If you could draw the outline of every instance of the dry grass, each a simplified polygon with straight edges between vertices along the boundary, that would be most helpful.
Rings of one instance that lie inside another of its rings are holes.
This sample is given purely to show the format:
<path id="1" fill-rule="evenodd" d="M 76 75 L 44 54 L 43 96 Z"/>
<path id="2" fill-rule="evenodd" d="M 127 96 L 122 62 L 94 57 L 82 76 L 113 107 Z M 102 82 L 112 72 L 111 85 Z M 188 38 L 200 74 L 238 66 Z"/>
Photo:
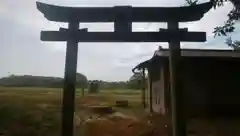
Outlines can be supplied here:
<path id="1" fill-rule="evenodd" d="M 0 136 L 2 132 L 2 134 L 6 136 L 39 136 L 60 136 L 61 113 L 61 109 L 62 89 L 42 88 L 10 88 L 0 87 Z M 103 91 L 96 95 L 88 95 L 86 92 L 84 97 L 81 96 L 81 92 L 77 90 L 76 97 L 76 115 L 81 117 L 87 114 L 85 109 L 84 109 L 83 105 L 97 105 L 101 104 L 114 105 L 116 100 L 126 99 L 130 101 L 131 108 L 127 109 L 116 109 L 122 112 L 132 113 L 132 115 L 139 114 L 140 101 L 140 91 L 130 90 L 121 90 L 113 91 L 109 90 Z M 76 135 L 79 135 L 80 131 L 76 129 Z"/>
<path id="2" fill-rule="evenodd" d="M 37 88 L 8 88 L 0 87 L 0 135 L 9 136 L 60 136 L 61 113 L 60 115 L 61 107 L 61 101 L 62 97 L 61 93 L 61 89 Z M 116 108 L 114 109 L 128 115 L 140 118 L 138 121 L 131 120 L 119 120 L 113 119 L 103 122 L 100 121 L 93 126 L 88 126 L 88 130 L 92 130 L 100 131 L 97 133 L 93 133 L 83 136 L 99 136 L 100 132 L 104 136 L 107 134 L 113 136 L 123 135 L 130 136 L 155 136 L 167 136 L 171 130 L 171 124 L 169 119 L 156 115 L 149 117 L 145 115 L 141 106 L 141 92 L 133 90 L 119 90 L 115 91 L 109 90 L 105 90 L 98 94 L 94 95 L 89 95 L 85 92 L 85 97 L 81 97 L 81 92 L 77 90 L 76 97 L 76 121 L 75 130 L 76 136 L 82 135 L 85 129 L 87 130 L 87 128 L 82 126 L 81 120 L 87 116 L 89 116 L 89 112 L 84 105 L 100 105 L 100 104 L 113 106 L 116 100 L 129 100 L 130 108 Z M 228 120 L 225 119 L 215 120 L 195 119 L 188 122 L 188 128 L 189 136 L 240 136 L 240 119 Z M 164 126 L 168 124 L 167 128 Z M 151 123 L 148 125 L 149 120 Z M 95 131 L 87 131 L 91 132 Z"/>

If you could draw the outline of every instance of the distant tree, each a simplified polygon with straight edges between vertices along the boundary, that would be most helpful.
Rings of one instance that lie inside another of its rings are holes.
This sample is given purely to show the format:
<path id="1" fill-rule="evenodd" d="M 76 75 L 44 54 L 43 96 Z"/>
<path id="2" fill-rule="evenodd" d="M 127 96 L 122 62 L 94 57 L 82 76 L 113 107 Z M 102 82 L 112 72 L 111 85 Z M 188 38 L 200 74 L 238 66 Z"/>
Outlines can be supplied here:
<path id="1" fill-rule="evenodd" d="M 235 50 L 240 50 L 240 41 L 237 40 L 233 41 L 230 36 L 228 39 L 227 37 L 226 44 L 230 47 L 231 47 Z"/>
<path id="2" fill-rule="evenodd" d="M 129 88 L 134 89 L 140 89 L 141 87 L 142 74 L 140 73 L 134 73 L 130 78 L 128 82 L 128 84 Z"/>
<path id="3" fill-rule="evenodd" d="M 55 77 L 34 76 L 31 75 L 10 75 L 7 77 L 0 78 L 0 86 L 20 87 L 43 87 L 58 88 L 62 88 L 63 86 L 64 80 L 63 78 Z M 101 89 L 105 89 L 109 90 L 118 89 L 124 90 L 125 89 L 135 89 L 140 87 L 136 81 L 135 77 L 138 78 L 138 77 L 136 74 L 128 81 L 110 82 L 98 80 L 88 81 L 86 76 L 80 73 L 77 73 L 76 76 L 76 88 L 81 88 L 82 90 L 83 96 L 84 94 L 84 89 L 88 88 L 89 83 L 96 82 L 98 83 L 97 88 L 101 90 Z"/>
<path id="4" fill-rule="evenodd" d="M 128 89 L 128 86 L 126 81 L 114 81 L 116 82 L 112 81 L 107 81 L 109 82 L 100 80 L 98 81 L 99 87 L 99 89 L 105 89 L 110 90 L 119 89 L 117 90 L 122 89 Z M 88 81 L 91 82 L 93 81 Z"/>
<path id="5" fill-rule="evenodd" d="M 76 87 L 80 87 L 82 91 L 82 96 L 84 96 L 85 87 L 86 89 L 88 86 L 88 81 L 86 76 L 80 73 L 76 73 Z"/>
<path id="6" fill-rule="evenodd" d="M 231 39 L 231 36 L 229 34 L 235 31 L 235 25 L 240 18 L 240 0 L 212 0 L 210 1 L 214 3 L 213 4 L 215 9 L 218 7 L 224 6 L 224 3 L 228 1 L 232 3 L 233 4 L 233 8 L 231 10 L 228 14 L 228 18 L 226 22 L 225 22 L 223 26 L 219 26 L 215 27 L 213 32 L 215 36 L 226 36 L 228 37 L 227 40 Z M 235 40 L 230 42 L 228 41 L 226 42 L 228 46 L 232 47 L 234 49 L 239 49 L 239 45 L 240 41 L 239 40 Z M 186 0 L 186 3 L 190 5 L 197 5 L 195 4 L 199 1 L 198 0 L 192 1 L 194 0 Z"/>
<path id="7" fill-rule="evenodd" d="M 55 77 L 47 77 L 41 76 L 23 75 L 9 75 L 8 77 L 4 77 L 0 79 L 0 86 L 7 86 L 24 87 L 43 87 L 58 88 L 62 88 L 63 86 L 63 78 Z M 76 87 L 86 88 L 88 83 L 86 76 L 83 75 L 79 73 L 77 73 L 76 78 Z"/>
<path id="8" fill-rule="evenodd" d="M 239 50 L 239 45 L 240 41 L 238 40 L 236 40 L 232 41 L 231 36 L 229 34 L 235 31 L 235 25 L 240 18 L 240 1 L 238 0 L 214 0 L 215 2 L 215 7 L 223 6 L 225 1 L 229 1 L 234 5 L 232 10 L 228 13 L 228 19 L 224 24 L 223 26 L 218 26 L 215 28 L 213 34 L 214 32 L 215 36 L 228 36 L 226 44 L 230 47 L 231 47 L 236 50 Z"/>
<path id="9" fill-rule="evenodd" d="M 84 75 L 80 73 L 76 73 L 76 79 L 77 87 L 86 88 L 87 88 L 88 82 L 87 77 Z"/>
<path id="10" fill-rule="evenodd" d="M 0 85 L 3 86 L 8 86 L 23 87 L 21 86 L 30 87 L 28 86 L 35 87 L 54 87 L 52 88 L 59 87 L 57 88 L 62 87 L 63 83 L 63 79 L 62 78 L 52 77 L 34 76 L 30 75 L 26 75 L 20 76 L 16 75 L 12 76 L 11 75 L 8 77 L 4 77 L 0 79 Z"/>
<path id="11" fill-rule="evenodd" d="M 193 0 L 195 1 L 190 0 L 186 0 L 186 3 L 191 6 L 192 6 L 197 4 L 198 0 Z"/>

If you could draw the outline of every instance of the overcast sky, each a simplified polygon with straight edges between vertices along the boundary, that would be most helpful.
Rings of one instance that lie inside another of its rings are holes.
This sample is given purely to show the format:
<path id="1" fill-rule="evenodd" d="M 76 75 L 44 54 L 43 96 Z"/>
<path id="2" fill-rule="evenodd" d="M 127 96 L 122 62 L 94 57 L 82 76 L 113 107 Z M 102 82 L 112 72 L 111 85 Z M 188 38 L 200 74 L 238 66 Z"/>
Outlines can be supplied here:
<path id="1" fill-rule="evenodd" d="M 26 75 L 49 76 L 63 77 L 65 60 L 65 42 L 60 42 L 56 43 L 52 42 L 40 42 L 40 30 L 58 30 L 59 26 L 66 27 L 66 24 L 61 24 L 47 21 L 43 16 L 36 8 L 36 0 L 0 0 L 0 31 L 2 32 L 0 38 L 0 77 L 7 76 L 10 74 Z M 132 74 L 131 69 L 140 62 L 150 58 L 159 44 L 167 48 L 167 44 L 163 43 L 110 43 L 79 43 L 78 58 L 78 66 L 77 71 L 84 74 L 90 79 L 96 79 L 116 81 L 121 80 L 127 80 Z M 231 3 L 227 3 L 224 7 L 213 10 L 206 14 L 204 18 L 200 21 L 186 24 L 180 24 L 181 27 L 187 27 L 192 31 L 207 31 L 207 43 L 182 43 L 182 48 L 228 48 L 224 43 L 224 37 L 213 38 L 212 30 L 215 26 L 223 24 L 227 18 L 227 14 L 232 7 Z M 122 5 L 145 6 L 183 6 L 186 2 L 183 0 L 39 0 L 42 2 L 65 6 L 107 6 Z M 138 24 L 133 23 L 133 31 L 156 31 L 160 28 L 166 27 L 166 25 L 154 23 L 148 24 Z M 80 27 L 84 28 L 88 28 L 93 31 L 109 31 L 113 30 L 113 24 L 109 23 L 110 24 L 80 24 Z M 238 31 L 234 33 L 234 37 L 240 36 Z"/>

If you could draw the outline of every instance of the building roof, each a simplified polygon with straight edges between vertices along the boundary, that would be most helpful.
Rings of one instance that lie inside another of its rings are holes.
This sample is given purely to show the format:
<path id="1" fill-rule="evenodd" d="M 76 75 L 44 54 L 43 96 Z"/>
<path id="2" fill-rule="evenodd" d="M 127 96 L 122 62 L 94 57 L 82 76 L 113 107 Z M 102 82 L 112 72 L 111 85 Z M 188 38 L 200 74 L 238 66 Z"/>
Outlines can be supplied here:
<path id="1" fill-rule="evenodd" d="M 181 50 L 181 54 L 182 56 L 191 57 L 235 57 L 239 58 L 240 56 L 240 51 L 232 50 L 216 50 L 210 49 L 212 50 L 206 49 L 183 49 Z M 167 49 L 163 49 L 155 51 L 154 56 L 169 56 L 169 50 Z"/>
<path id="2" fill-rule="evenodd" d="M 210 49 L 212 50 L 206 49 L 181 49 L 181 55 L 184 57 L 194 57 L 198 58 L 200 57 L 217 58 L 240 58 L 240 51 L 234 50 L 216 50 Z M 139 64 L 131 70 L 134 72 L 136 69 L 138 70 L 142 68 L 147 68 L 148 64 L 152 62 L 157 59 L 161 58 L 165 58 L 169 56 L 169 49 L 162 49 L 154 52 L 154 54 L 152 58 L 143 62 Z"/>

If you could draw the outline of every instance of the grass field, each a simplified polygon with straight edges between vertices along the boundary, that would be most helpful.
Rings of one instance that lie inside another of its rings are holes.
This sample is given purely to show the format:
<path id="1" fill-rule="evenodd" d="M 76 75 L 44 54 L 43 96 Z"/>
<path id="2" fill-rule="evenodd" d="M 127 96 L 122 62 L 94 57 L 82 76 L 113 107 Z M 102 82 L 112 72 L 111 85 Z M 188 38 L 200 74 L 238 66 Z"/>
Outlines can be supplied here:
<path id="1" fill-rule="evenodd" d="M 0 87 L 0 136 L 60 136 L 61 118 L 61 109 L 62 89 L 40 88 L 10 88 Z M 83 98 L 82 96 L 82 92 L 77 89 L 76 96 L 76 117 L 83 118 L 90 115 L 84 107 L 84 105 L 105 105 L 114 106 L 116 100 L 129 100 L 130 108 L 114 108 L 120 112 L 141 119 L 142 124 L 146 124 L 149 118 L 144 118 L 146 114 L 143 110 L 141 103 L 141 91 L 135 90 L 102 90 L 100 94 L 89 95 L 87 92 Z M 215 120 L 193 119 L 188 124 L 188 130 L 189 136 L 240 136 L 240 123 L 239 119 L 229 120 L 222 119 L 220 120 Z M 106 125 L 108 131 L 115 128 L 116 132 L 112 136 L 143 136 L 135 133 L 136 132 L 144 131 L 148 129 L 145 125 L 137 125 L 137 130 L 134 132 L 125 133 L 124 130 L 129 129 L 125 127 L 109 123 L 103 122 L 104 123 L 97 126 L 99 131 L 103 131 L 102 126 Z M 170 122 L 169 120 L 160 116 L 156 116 L 151 119 L 153 126 L 151 128 L 157 129 L 156 134 L 143 135 L 146 136 L 160 136 L 171 131 L 171 127 L 165 129 L 165 124 Z M 99 135 L 83 135 L 83 131 L 84 127 L 75 120 L 75 136 L 97 136 Z M 119 122 L 123 124 L 127 122 Z"/>
<path id="2" fill-rule="evenodd" d="M 62 89 L 42 88 L 10 88 L 0 87 L 0 132 L 2 135 L 9 136 L 60 136 L 61 113 L 61 109 Z M 90 95 L 86 92 L 84 97 L 82 97 L 82 92 L 77 89 L 76 96 L 76 115 L 84 115 L 84 110 L 81 105 L 88 104 L 99 104 L 114 105 L 116 100 L 129 100 L 130 108 L 126 109 L 116 109 L 122 112 L 133 115 L 139 115 L 142 111 L 140 97 L 140 91 L 134 90 L 104 90 L 100 93 L 95 95 Z M 77 133 L 81 131 L 76 130 L 76 135 L 80 135 Z"/>

